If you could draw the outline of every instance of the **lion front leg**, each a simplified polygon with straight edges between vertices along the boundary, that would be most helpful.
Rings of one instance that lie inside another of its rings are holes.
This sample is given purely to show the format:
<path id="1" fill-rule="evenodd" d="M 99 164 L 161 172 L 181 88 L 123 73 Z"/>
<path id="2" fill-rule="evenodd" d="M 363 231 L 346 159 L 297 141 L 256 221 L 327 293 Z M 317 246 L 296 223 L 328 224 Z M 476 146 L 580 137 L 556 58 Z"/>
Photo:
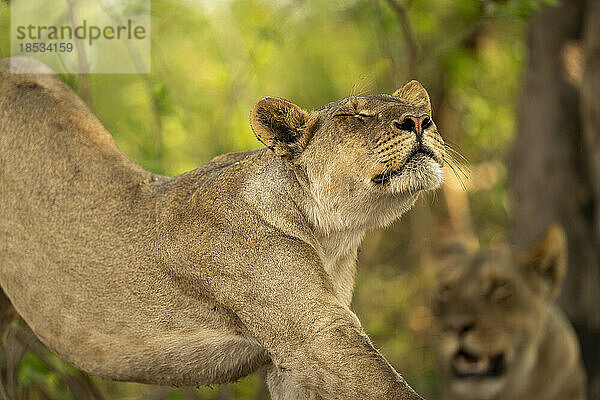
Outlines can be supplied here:
<path id="1" fill-rule="evenodd" d="M 233 265 L 224 264 L 211 271 L 210 290 L 217 301 L 235 313 L 251 338 L 257 342 L 268 354 L 276 371 L 269 374 L 269 383 L 275 399 L 316 399 L 320 397 L 327 400 L 417 400 L 421 399 L 373 346 L 356 317 L 336 296 L 319 258 L 312 247 L 293 239 L 274 237 L 261 245 L 269 250 L 269 256 L 259 259 L 239 260 Z M 231 275 L 245 276 L 243 280 L 230 280 Z M 247 256 L 259 253 L 247 252 Z"/>

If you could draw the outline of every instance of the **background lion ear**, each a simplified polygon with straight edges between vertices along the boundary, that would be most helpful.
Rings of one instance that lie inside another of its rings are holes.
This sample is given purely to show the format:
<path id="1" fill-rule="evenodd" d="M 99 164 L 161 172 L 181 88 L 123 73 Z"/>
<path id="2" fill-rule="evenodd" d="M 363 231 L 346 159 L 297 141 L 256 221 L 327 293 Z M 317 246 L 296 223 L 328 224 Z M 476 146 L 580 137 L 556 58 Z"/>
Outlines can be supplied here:
<path id="1" fill-rule="evenodd" d="M 555 299 L 560 292 L 566 272 L 567 265 L 567 247 L 566 236 L 563 228 L 556 224 L 549 227 L 538 242 L 521 260 L 521 267 L 527 281 L 536 292 L 549 301 Z"/>
<path id="2" fill-rule="evenodd" d="M 257 138 L 267 147 L 275 151 L 275 153 L 281 156 L 291 156 L 305 144 L 305 139 L 307 124 L 309 118 L 309 114 L 298 106 L 290 102 L 279 98 L 268 97 L 259 101 L 254 107 L 251 113 L 251 126 Z"/>
<path id="3" fill-rule="evenodd" d="M 419 82 L 415 80 L 411 80 L 400 88 L 394 92 L 393 96 L 400 97 L 408 103 L 418 107 L 426 107 L 429 113 L 431 113 L 431 105 L 429 96 L 426 90 Z"/>

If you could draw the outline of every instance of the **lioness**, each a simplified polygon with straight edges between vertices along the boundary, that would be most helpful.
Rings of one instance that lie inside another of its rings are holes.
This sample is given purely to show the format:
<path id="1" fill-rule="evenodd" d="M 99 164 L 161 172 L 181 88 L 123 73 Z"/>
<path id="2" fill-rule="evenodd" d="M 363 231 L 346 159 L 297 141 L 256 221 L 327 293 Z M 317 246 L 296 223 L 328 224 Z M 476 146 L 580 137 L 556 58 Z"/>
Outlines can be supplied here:
<path id="1" fill-rule="evenodd" d="M 559 293 L 566 270 L 566 239 L 562 228 L 552 225 L 534 248 L 525 255 L 516 255 L 507 250 L 470 251 L 461 245 L 447 255 L 434 300 L 434 311 L 443 391 L 445 400 L 585 400 L 585 376 L 578 343 L 571 325 L 553 301 Z"/>
<path id="2" fill-rule="evenodd" d="M 206 165 L 173 178 L 150 173 L 121 154 L 110 135 L 79 98 L 55 75 L 10 74 L 8 59 L 0 62 L 0 284 L 15 308 L 44 343 L 69 362 L 90 373 L 109 379 L 173 385 L 201 385 L 230 382 L 266 366 L 272 399 L 420 399 L 372 345 L 349 306 L 353 289 L 357 249 L 366 229 L 386 225 L 408 210 L 422 191 L 437 188 L 443 180 L 444 144 L 432 119 L 429 95 L 417 81 L 411 81 L 392 95 L 355 96 L 336 101 L 312 113 L 280 98 L 264 98 L 251 111 L 251 127 L 266 149 L 218 156 Z M 13 69 L 35 68 L 40 72 L 50 73 L 45 66 L 23 58 L 12 59 Z"/>

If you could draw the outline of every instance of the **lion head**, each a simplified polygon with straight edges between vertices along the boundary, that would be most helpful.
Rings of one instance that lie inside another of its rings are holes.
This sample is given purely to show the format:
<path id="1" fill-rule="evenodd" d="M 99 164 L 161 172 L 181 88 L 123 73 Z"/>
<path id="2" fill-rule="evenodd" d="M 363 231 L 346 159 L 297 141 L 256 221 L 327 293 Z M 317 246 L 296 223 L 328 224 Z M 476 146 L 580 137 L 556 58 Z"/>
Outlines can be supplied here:
<path id="1" fill-rule="evenodd" d="M 450 398 L 485 400 L 495 398 L 508 389 L 517 390 L 522 385 L 526 385 L 536 366 L 540 344 L 548 331 L 547 324 L 552 312 L 552 302 L 559 293 L 566 270 L 566 253 L 565 236 L 561 228 L 555 226 L 550 228 L 536 246 L 525 255 L 519 255 L 507 250 L 470 250 L 463 246 L 456 247 L 445 255 L 433 304 L 440 367 L 445 389 Z"/>
<path id="2" fill-rule="evenodd" d="M 438 187 L 442 181 L 445 150 L 444 143 L 432 118 L 430 101 L 426 90 L 416 81 L 411 81 L 391 95 L 375 95 L 353 96 L 327 104 L 318 111 L 308 112 L 285 100 L 278 98 L 265 98 L 256 104 L 251 114 L 251 125 L 259 140 L 284 159 L 294 172 L 310 199 L 300 205 L 316 224 L 328 231 L 352 228 L 359 229 L 385 225 L 410 208 L 420 192 Z"/>

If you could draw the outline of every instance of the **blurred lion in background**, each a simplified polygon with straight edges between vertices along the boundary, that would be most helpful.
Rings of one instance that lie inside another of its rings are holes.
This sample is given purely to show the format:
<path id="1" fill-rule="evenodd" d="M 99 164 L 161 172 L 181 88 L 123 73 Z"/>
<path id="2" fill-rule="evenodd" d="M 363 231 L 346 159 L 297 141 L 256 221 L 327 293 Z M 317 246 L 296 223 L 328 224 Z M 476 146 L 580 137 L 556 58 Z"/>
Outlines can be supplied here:
<path id="1" fill-rule="evenodd" d="M 445 400 L 467 399 L 472 400 L 585 400 L 585 376 L 577 340 L 570 323 L 554 302 L 560 291 L 566 270 L 566 239 L 562 228 L 553 225 L 546 232 L 536 246 L 523 256 L 507 250 L 474 250 L 457 244 L 445 251 L 433 306 L 437 350 L 442 382 L 442 390 Z"/>

